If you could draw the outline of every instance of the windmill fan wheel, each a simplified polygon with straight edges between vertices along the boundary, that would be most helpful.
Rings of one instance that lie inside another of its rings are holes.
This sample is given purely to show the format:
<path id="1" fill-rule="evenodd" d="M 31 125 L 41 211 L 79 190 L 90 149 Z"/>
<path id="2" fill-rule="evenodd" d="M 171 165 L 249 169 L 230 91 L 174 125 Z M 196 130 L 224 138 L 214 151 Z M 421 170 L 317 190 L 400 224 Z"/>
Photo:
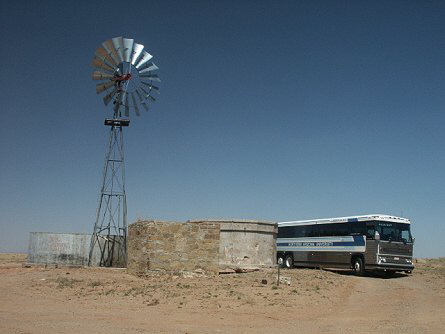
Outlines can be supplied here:
<path id="1" fill-rule="evenodd" d="M 96 50 L 92 63 L 95 68 L 91 79 L 103 81 L 96 85 L 96 94 L 106 93 L 102 100 L 107 107 L 110 103 L 113 105 L 114 117 L 129 117 L 131 107 L 137 116 L 141 116 L 139 107 L 142 106 L 147 112 L 149 109 L 148 102 L 155 102 L 154 92 L 159 94 L 159 87 L 155 86 L 153 82 L 161 82 L 158 76 L 155 72 L 158 68 L 151 60 L 153 56 L 144 50 L 144 46 L 135 42 L 131 39 L 121 37 L 117 37 L 106 41 Z"/>

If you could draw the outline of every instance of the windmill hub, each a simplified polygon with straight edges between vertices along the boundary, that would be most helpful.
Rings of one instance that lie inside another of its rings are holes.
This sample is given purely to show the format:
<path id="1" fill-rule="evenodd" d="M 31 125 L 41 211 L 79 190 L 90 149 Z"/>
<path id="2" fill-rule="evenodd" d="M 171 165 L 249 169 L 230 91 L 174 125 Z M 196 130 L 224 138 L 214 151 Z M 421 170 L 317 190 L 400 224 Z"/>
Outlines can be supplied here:
<path id="1" fill-rule="evenodd" d="M 131 73 L 127 73 L 127 74 L 120 76 L 116 76 L 112 79 L 116 82 L 120 82 L 130 80 L 132 77 Z"/>

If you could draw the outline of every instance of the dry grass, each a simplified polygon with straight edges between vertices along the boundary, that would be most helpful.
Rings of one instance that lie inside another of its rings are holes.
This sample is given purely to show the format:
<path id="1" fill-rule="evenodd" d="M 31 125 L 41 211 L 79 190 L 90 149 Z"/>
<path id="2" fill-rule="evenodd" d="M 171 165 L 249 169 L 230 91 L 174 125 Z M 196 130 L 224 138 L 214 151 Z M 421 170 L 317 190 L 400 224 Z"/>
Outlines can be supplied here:
<path id="1" fill-rule="evenodd" d="M 17 253 L 0 253 L 0 266 L 5 266 L 13 264 L 16 265 L 21 265 L 27 262 L 27 254 Z"/>
<path id="2" fill-rule="evenodd" d="M 435 275 L 439 277 L 445 277 L 445 257 L 439 257 L 441 258 L 427 259 L 416 259 L 415 262 L 415 271 L 419 274 L 424 274 L 426 273 Z"/>

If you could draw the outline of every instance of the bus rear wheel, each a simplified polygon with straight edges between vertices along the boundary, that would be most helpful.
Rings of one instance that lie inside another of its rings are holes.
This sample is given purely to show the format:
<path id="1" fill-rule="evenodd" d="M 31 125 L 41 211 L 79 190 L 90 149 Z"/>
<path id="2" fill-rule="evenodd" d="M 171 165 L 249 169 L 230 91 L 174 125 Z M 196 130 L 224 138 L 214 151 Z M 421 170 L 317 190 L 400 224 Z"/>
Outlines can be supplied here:
<path id="1" fill-rule="evenodd" d="M 285 268 L 289 268 L 287 269 L 293 268 L 294 265 L 293 260 L 293 256 L 291 254 L 287 254 L 284 259 L 284 263 L 283 264 Z"/>
<path id="2" fill-rule="evenodd" d="M 354 257 L 352 261 L 353 270 L 355 275 L 360 276 L 364 276 L 365 271 L 364 264 L 364 263 L 361 257 Z"/>

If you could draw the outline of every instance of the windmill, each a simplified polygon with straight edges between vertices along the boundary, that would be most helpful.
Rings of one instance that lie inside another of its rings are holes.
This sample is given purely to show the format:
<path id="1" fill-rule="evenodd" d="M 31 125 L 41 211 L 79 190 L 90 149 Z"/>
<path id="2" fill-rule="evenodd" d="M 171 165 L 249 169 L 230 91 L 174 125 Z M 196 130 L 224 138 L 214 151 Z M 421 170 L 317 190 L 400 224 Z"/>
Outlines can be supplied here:
<path id="1" fill-rule="evenodd" d="M 135 115 L 140 116 L 140 106 L 149 111 L 148 102 L 154 102 L 153 93 L 159 93 L 159 88 L 153 84 L 160 80 L 155 71 L 159 68 L 151 61 L 152 55 L 145 51 L 142 44 L 135 43 L 133 39 L 118 37 L 103 42 L 96 50 L 92 63 L 96 70 L 92 74 L 92 79 L 102 81 L 96 85 L 96 94 L 106 93 L 102 100 L 106 106 L 111 105 L 113 109 L 113 118 L 106 118 L 104 124 L 110 127 L 109 141 L 105 161 L 99 201 L 90 247 L 89 258 L 89 265 L 110 266 L 118 266 L 125 267 L 127 258 L 126 248 L 127 238 L 127 215 L 124 164 L 123 127 L 129 126 L 130 109 L 134 109 Z"/>

